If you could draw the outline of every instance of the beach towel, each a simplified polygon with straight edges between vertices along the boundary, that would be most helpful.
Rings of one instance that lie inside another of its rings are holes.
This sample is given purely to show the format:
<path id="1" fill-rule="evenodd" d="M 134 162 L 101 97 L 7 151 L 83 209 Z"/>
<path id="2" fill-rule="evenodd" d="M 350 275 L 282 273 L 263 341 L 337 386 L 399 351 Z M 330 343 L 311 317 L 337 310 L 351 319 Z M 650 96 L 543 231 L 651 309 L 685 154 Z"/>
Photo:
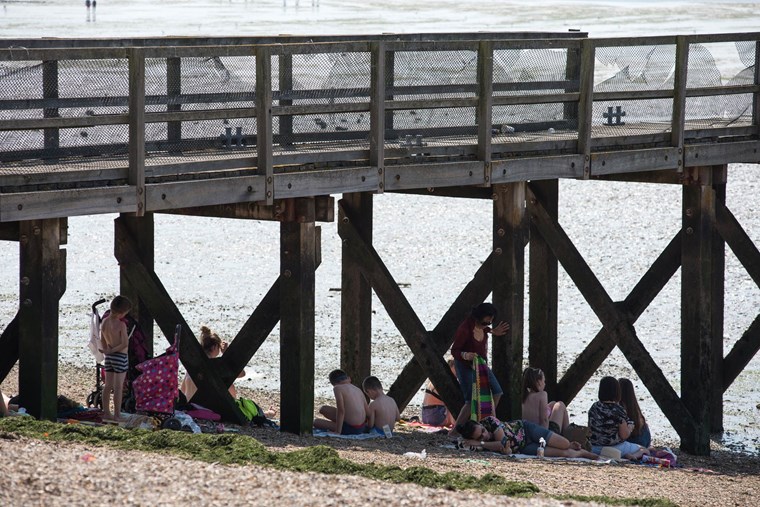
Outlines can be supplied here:
<path id="1" fill-rule="evenodd" d="M 349 435 L 337 434 L 324 430 L 313 428 L 313 437 L 328 437 L 345 439 L 358 440 L 362 440 L 378 438 L 385 438 L 385 436 L 375 431 L 370 431 L 369 433 L 355 434 Z"/>
<path id="2" fill-rule="evenodd" d="M 471 414 L 471 419 L 477 422 L 488 416 L 493 415 L 493 399 L 488 378 L 488 366 L 484 358 L 477 355 L 473 360 L 473 368 L 475 375 L 475 381 L 472 385 Z"/>

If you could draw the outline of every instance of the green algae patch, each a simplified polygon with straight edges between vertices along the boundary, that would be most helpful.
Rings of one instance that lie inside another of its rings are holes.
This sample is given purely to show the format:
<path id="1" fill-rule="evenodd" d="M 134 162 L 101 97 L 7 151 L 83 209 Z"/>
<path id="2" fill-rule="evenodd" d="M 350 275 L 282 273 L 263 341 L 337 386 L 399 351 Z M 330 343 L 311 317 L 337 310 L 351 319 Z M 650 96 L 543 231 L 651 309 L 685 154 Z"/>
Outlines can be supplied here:
<path id="1" fill-rule="evenodd" d="M 214 463 L 244 465 L 254 464 L 293 472 L 314 472 L 335 475 L 354 475 L 394 483 L 411 483 L 427 487 L 455 490 L 474 490 L 484 493 L 512 496 L 529 496 L 539 491 L 533 483 L 521 481 L 509 481 L 495 474 L 487 474 L 480 477 L 453 472 L 439 473 L 426 467 L 414 466 L 404 469 L 397 466 L 388 466 L 369 463 L 360 464 L 340 457 L 336 450 L 328 446 L 320 445 L 289 452 L 272 452 L 254 438 L 236 434 L 195 434 L 166 430 L 153 431 L 143 430 L 127 430 L 112 426 L 92 426 L 80 424 L 62 424 L 45 421 L 38 421 L 29 417 L 0 418 L 0 437 L 8 437 L 14 434 L 43 440 L 76 442 L 120 449 L 164 453 L 195 460 Z"/>
<path id="2" fill-rule="evenodd" d="M 572 500 L 586 502 L 593 502 L 608 505 L 632 506 L 647 507 L 678 507 L 678 505 L 667 499 L 657 498 L 620 498 L 605 496 L 564 495 L 553 497 L 559 500 Z"/>

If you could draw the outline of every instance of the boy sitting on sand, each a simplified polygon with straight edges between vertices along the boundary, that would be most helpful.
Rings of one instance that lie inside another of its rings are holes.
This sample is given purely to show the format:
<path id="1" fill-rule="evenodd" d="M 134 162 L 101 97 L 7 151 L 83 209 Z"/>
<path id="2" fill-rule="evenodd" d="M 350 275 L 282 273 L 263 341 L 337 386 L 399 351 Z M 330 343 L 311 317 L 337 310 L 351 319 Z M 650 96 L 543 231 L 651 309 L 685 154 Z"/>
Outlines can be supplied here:
<path id="1" fill-rule="evenodd" d="M 370 430 L 374 430 L 381 434 L 384 434 L 383 427 L 387 425 L 391 431 L 394 429 L 395 422 L 400 420 L 400 414 L 395 400 L 385 394 L 381 383 L 377 377 L 373 376 L 366 377 L 362 384 L 363 391 L 371 400 L 368 406 L 368 426 Z"/>
<path id="2" fill-rule="evenodd" d="M 351 379 L 343 370 L 335 369 L 329 375 L 329 380 L 333 387 L 336 403 L 336 407 L 324 405 L 319 410 L 320 415 L 324 416 L 327 420 L 319 418 L 315 419 L 313 424 L 315 428 L 329 431 L 337 434 L 348 435 L 362 434 L 366 432 L 366 425 L 368 406 L 364 395 L 359 388 L 351 384 Z"/>

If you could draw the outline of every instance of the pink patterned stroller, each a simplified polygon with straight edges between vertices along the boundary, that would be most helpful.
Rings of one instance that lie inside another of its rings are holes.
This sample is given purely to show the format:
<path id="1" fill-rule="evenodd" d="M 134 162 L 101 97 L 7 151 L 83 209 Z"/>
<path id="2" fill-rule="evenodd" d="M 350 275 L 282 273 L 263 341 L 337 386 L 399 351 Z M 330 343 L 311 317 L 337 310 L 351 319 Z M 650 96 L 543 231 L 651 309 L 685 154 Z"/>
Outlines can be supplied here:
<path id="1" fill-rule="evenodd" d="M 178 349 L 181 326 L 176 325 L 173 342 L 163 354 L 140 363 L 136 367 L 141 373 L 133 382 L 132 386 L 135 398 L 135 410 L 139 412 L 145 412 L 158 417 L 162 420 L 162 428 L 180 429 L 181 425 L 178 420 L 172 417 L 174 413 L 174 403 L 178 396 L 178 368 L 179 364 Z"/>

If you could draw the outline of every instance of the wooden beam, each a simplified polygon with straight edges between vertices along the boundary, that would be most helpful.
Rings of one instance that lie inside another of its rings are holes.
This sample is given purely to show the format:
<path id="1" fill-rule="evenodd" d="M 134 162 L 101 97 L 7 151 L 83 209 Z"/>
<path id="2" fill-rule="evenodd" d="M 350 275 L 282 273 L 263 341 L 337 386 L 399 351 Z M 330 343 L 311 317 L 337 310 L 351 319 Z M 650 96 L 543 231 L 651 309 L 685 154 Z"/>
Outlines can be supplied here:
<path id="1" fill-rule="evenodd" d="M 139 48 L 131 48 L 127 49 L 129 61 L 129 165 L 128 182 L 130 186 L 134 187 L 137 202 L 135 211 L 138 216 L 142 216 L 145 211 L 146 194 L 145 189 L 145 58 L 143 50 Z"/>
<path id="2" fill-rule="evenodd" d="M 265 194 L 266 204 L 271 205 L 274 199 L 273 173 L 272 118 L 272 85 L 271 50 L 265 46 L 257 46 L 255 50 L 256 72 L 256 140 L 257 167 L 258 174 L 266 176 L 265 185 Z"/>
<path id="3" fill-rule="evenodd" d="M 59 219 L 23 221 L 20 225 L 20 306 L 18 317 L 19 392 L 23 405 L 31 415 L 39 419 L 57 420 L 58 331 L 59 299 L 65 287 L 65 250 L 60 249 L 60 226 Z"/>
<path id="4" fill-rule="evenodd" d="M 148 271 L 154 271 L 155 247 L 154 218 L 152 213 L 147 213 L 143 216 L 136 216 L 132 214 L 122 214 L 120 218 L 124 228 L 115 228 L 115 236 L 125 229 L 129 234 L 129 240 L 134 241 L 140 256 L 140 262 Z M 133 286 L 125 275 L 120 271 L 120 294 L 127 297 L 132 303 L 132 315 L 137 321 L 145 337 L 145 345 L 149 357 L 154 357 L 154 321 L 147 307 L 140 297 L 139 288 Z"/>
<path id="5" fill-rule="evenodd" d="M 709 455 L 710 447 L 709 435 L 712 389 L 722 389 L 722 382 L 717 382 L 713 374 L 713 322 L 712 318 L 713 306 L 712 269 L 713 239 L 712 228 L 715 221 L 715 191 L 711 186 L 697 184 L 683 186 L 683 222 L 681 282 L 681 394 L 684 404 L 694 419 L 695 431 L 680 435 L 684 449 L 694 454 Z"/>
<path id="6" fill-rule="evenodd" d="M 760 315 L 758 315 L 750 326 L 741 337 L 734 345 L 723 361 L 722 376 L 722 390 L 725 392 L 754 357 L 760 349 Z"/>
<path id="7" fill-rule="evenodd" d="M 435 345 L 438 351 L 444 356 L 453 343 L 456 330 L 463 320 L 469 315 L 471 308 L 483 302 L 492 291 L 492 276 L 493 254 L 492 252 L 476 272 L 472 279 L 463 289 L 433 330 L 428 333 L 429 338 Z M 418 360 L 413 357 L 405 366 L 397 378 L 388 390 L 388 395 L 394 398 L 402 411 L 405 408 L 422 385 L 427 377 Z M 457 400 L 443 399 L 448 406 L 457 406 Z M 461 409 L 461 399 L 458 405 Z M 458 382 L 454 376 L 454 382 Z"/>
<path id="8" fill-rule="evenodd" d="M 19 314 L 17 312 L 13 319 L 7 325 L 0 336 L 0 384 L 5 379 L 18 360 L 19 356 Z"/>
<path id="9" fill-rule="evenodd" d="M 313 199 L 298 199 L 297 204 L 298 214 L 306 218 L 301 222 L 285 222 L 281 223 L 280 282 L 280 343 L 281 427 L 283 431 L 299 434 L 311 433 L 313 425 L 314 403 L 315 342 L 314 311 L 316 255 Z"/>
<path id="10" fill-rule="evenodd" d="M 358 261 L 352 257 L 353 250 L 344 245 L 342 247 L 341 292 L 341 367 L 350 377 L 355 384 L 360 387 L 362 380 L 371 374 L 372 340 L 372 289 L 367 279 L 363 276 Z M 373 196 L 369 192 L 344 194 L 342 199 L 343 207 L 349 209 L 354 220 L 353 226 L 366 244 L 372 245 L 373 227 Z M 341 215 L 338 220 L 342 220 L 346 217 Z"/>
<path id="11" fill-rule="evenodd" d="M 496 318 L 497 322 L 503 320 L 510 324 L 510 331 L 504 337 L 492 337 L 493 356 L 491 360 L 493 371 L 504 391 L 504 399 L 497 408 L 497 416 L 504 421 L 521 418 L 522 406 L 521 388 L 524 333 L 524 251 L 528 225 L 525 212 L 525 200 L 526 182 L 494 185 L 493 216 L 493 302 L 499 312 Z"/>
<path id="12" fill-rule="evenodd" d="M 545 241 L 531 223 L 529 259 L 529 285 L 529 365 L 543 369 L 546 382 L 546 391 L 551 395 L 555 395 L 554 388 L 557 383 L 557 335 L 558 285 L 558 261 Z M 554 221 L 558 221 L 558 201 L 559 197 L 558 180 L 531 181 L 530 187 L 533 194 Z M 562 399 L 555 396 L 550 399 Z"/>
<path id="13" fill-rule="evenodd" d="M 181 215 L 255 220 L 276 221 L 297 221 L 296 209 L 292 204 L 294 199 L 277 199 L 272 206 L 258 202 L 222 204 L 218 205 L 163 210 L 162 213 Z M 315 222 L 334 222 L 334 198 L 330 196 L 314 196 L 315 206 Z"/>
<path id="14" fill-rule="evenodd" d="M 155 273 L 147 269 L 142 263 L 138 248 L 121 218 L 117 218 L 115 222 L 116 234 L 115 254 L 123 274 L 132 286 L 137 288 L 140 297 L 167 339 L 171 342 L 177 323 L 182 326 L 179 348 L 180 359 L 190 375 L 195 381 L 198 391 L 194 397 L 200 403 L 217 412 L 225 419 L 245 424 L 247 421 L 228 392 L 228 388 L 218 371 L 203 351 L 201 346 L 168 293 Z"/>
<path id="15" fill-rule="evenodd" d="M 484 178 L 486 182 L 491 182 L 490 164 L 492 153 L 491 146 L 493 122 L 493 92 L 492 88 L 493 82 L 493 41 L 481 41 L 478 46 L 477 67 L 477 98 L 478 150 L 478 160 L 485 162 L 485 171 Z"/>
<path id="16" fill-rule="evenodd" d="M 744 230 L 739 222 L 731 212 L 724 204 L 719 204 L 716 209 L 716 227 L 718 231 L 734 253 L 756 285 L 760 288 L 760 252 L 752 240 Z"/>
<path id="17" fill-rule="evenodd" d="M 713 379 L 710 386 L 710 433 L 723 432 L 723 389 L 719 380 L 723 378 L 724 352 L 724 317 L 725 295 L 725 242 L 715 226 L 716 219 L 715 210 L 718 206 L 724 206 L 726 199 L 726 179 L 720 176 L 727 175 L 727 166 L 715 166 L 713 170 L 713 188 L 715 192 L 715 206 L 712 211 L 711 239 L 712 243 L 711 264 L 711 293 L 712 303 L 711 320 L 712 334 L 711 355 L 710 359 Z"/>
<path id="18" fill-rule="evenodd" d="M 616 304 L 619 311 L 633 323 L 638 319 L 677 271 L 680 266 L 681 258 L 681 235 L 680 230 L 642 277 L 624 301 Z M 616 345 L 615 341 L 610 335 L 606 328 L 602 328 L 578 356 L 565 373 L 553 392 L 552 399 L 557 399 L 569 404 L 586 384 Z"/>
<path id="19" fill-rule="evenodd" d="M 578 140 L 577 153 L 583 157 L 583 178 L 589 178 L 590 174 L 590 158 L 592 139 L 592 128 L 594 71 L 596 62 L 594 40 L 581 40 L 580 80 L 579 91 L 580 92 L 578 107 Z"/>
<path id="20" fill-rule="evenodd" d="M 384 41 L 371 42 L 371 54 L 370 127 L 369 141 L 370 145 L 370 166 L 376 169 L 378 174 L 378 180 L 377 193 L 385 192 L 385 142 L 386 128 L 385 124 L 386 116 L 386 58 L 387 54 Z M 392 110 L 387 113 L 393 115 Z"/>
<path id="21" fill-rule="evenodd" d="M 390 273 L 372 246 L 365 243 L 354 226 L 351 212 L 339 202 L 339 211 L 342 217 L 338 224 L 338 233 L 344 241 L 344 248 L 350 248 L 365 277 L 369 282 L 424 371 L 426 376 L 432 380 L 444 400 L 453 400 L 453 403 L 446 402 L 448 407 L 454 414 L 459 411 L 463 402 L 462 394 L 454 380 L 449 368 L 435 344 L 431 342 L 426 330 Z"/>
<path id="22" fill-rule="evenodd" d="M 9 241 L 18 241 L 19 235 L 19 222 L 0 222 L 0 241 L 4 240 Z"/>
<path id="23" fill-rule="evenodd" d="M 693 418 L 660 369 L 641 343 L 628 319 L 621 315 L 599 281 L 558 223 L 554 222 L 528 188 L 529 211 L 534 224 L 566 271 L 632 366 L 642 380 L 662 411 L 682 438 L 687 438 L 696 433 L 696 425 Z"/>
<path id="24" fill-rule="evenodd" d="M 431 187 L 416 189 L 406 189 L 393 191 L 395 193 L 436 196 L 441 197 L 447 197 L 473 199 L 486 199 L 491 200 L 493 192 L 490 187 L 459 186 L 461 187 Z"/>
<path id="25" fill-rule="evenodd" d="M 42 69 L 43 79 L 42 95 L 44 99 L 59 99 L 59 70 L 58 61 L 43 61 Z M 44 149 L 47 151 L 54 151 L 58 150 L 60 143 L 59 128 L 46 128 L 44 131 Z M 43 118 L 56 118 L 60 117 L 58 108 L 43 108 Z M 58 160 L 52 159 L 51 162 L 55 163 Z"/>
<path id="26" fill-rule="evenodd" d="M 168 113 L 178 112 L 182 111 L 182 105 L 181 101 L 182 89 L 181 69 L 182 63 L 181 58 L 177 57 L 170 57 L 166 59 L 167 72 L 166 85 L 167 88 L 166 107 Z M 172 121 L 167 123 L 167 141 L 169 145 L 169 153 L 181 154 L 182 129 L 182 121 Z"/>

